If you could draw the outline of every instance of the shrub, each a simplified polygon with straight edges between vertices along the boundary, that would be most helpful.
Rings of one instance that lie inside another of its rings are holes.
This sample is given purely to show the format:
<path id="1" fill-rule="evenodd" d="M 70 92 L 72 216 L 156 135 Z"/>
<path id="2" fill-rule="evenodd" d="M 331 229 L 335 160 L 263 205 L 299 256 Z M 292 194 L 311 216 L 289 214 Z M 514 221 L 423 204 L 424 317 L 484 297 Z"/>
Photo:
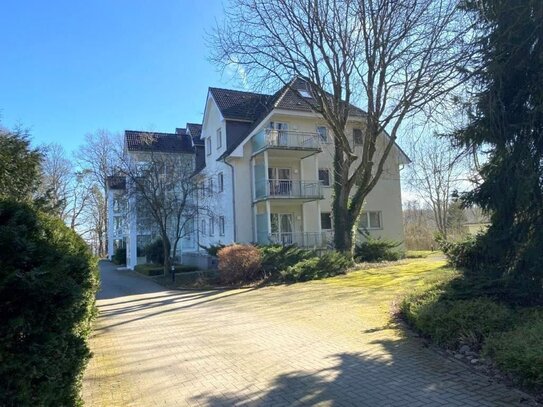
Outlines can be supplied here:
<path id="1" fill-rule="evenodd" d="M 228 246 L 229 245 L 222 244 L 218 243 L 220 244 L 206 246 L 202 245 L 199 246 L 206 251 L 208 255 L 215 257 L 219 256 L 218 255 L 218 252 L 223 248 Z"/>
<path id="2" fill-rule="evenodd" d="M 153 241 L 146 246 L 145 247 L 144 252 L 146 256 L 148 261 L 155 264 L 164 264 L 164 252 L 162 239 L 158 238 Z"/>
<path id="3" fill-rule="evenodd" d="M 310 259 L 316 257 L 316 253 L 314 251 L 300 248 L 294 245 L 283 246 L 281 245 L 269 245 L 260 247 L 262 255 L 262 262 L 264 270 L 268 275 L 277 276 L 280 271 L 286 270 L 289 266 L 293 266 L 301 261 Z"/>
<path id="4" fill-rule="evenodd" d="M 114 254 L 112 257 L 112 262 L 118 265 L 127 263 L 126 262 L 126 247 L 121 247 L 116 249 Z"/>
<path id="5" fill-rule="evenodd" d="M 473 271 L 484 263 L 484 251 L 477 236 L 469 236 L 464 239 L 456 242 L 439 239 L 438 240 L 440 247 L 451 265 L 455 267 L 467 269 Z"/>
<path id="6" fill-rule="evenodd" d="M 98 283 L 96 262 L 83 240 L 59 219 L 37 211 L 30 205 L 0 200 L 0 381 L 2 389 L 0 393 L 0 405 L 32 406 L 37 405 L 58 406 L 81 405 L 79 394 L 82 373 L 90 354 L 86 343 L 94 310 L 94 297 Z"/>
<path id="7" fill-rule="evenodd" d="M 219 270 L 221 281 L 226 284 L 236 284 L 254 281 L 262 276 L 262 256 L 260 251 L 256 246 L 249 245 L 234 244 L 223 248 L 218 251 L 219 265 Z"/>
<path id="8" fill-rule="evenodd" d="M 356 261 L 363 262 L 393 261 L 398 260 L 403 257 L 403 252 L 397 248 L 402 244 L 398 242 L 386 239 L 379 239 L 368 237 L 366 241 L 359 243 L 355 248 L 354 257 Z"/>
<path id="9" fill-rule="evenodd" d="M 341 253 L 337 252 L 331 252 L 325 254 L 320 257 L 314 257 L 300 261 L 294 265 L 288 267 L 280 273 L 282 280 L 288 282 L 301 282 L 329 277 L 345 273 L 348 268 L 352 265 L 352 261 Z"/>
<path id="10" fill-rule="evenodd" d="M 502 333 L 497 333 L 489 337 L 483 349 L 486 354 L 491 357 L 502 370 L 511 374 L 520 382 L 524 385 L 531 387 L 543 388 L 543 317 L 537 319 L 524 322 L 511 331 Z"/>
<path id="11" fill-rule="evenodd" d="M 478 350 L 491 333 L 508 329 L 512 321 L 511 312 L 506 306 L 498 304 L 486 298 L 482 298 L 467 300 L 441 300 L 442 291 L 436 288 L 419 295 L 410 295 L 403 300 L 400 307 L 402 313 L 407 320 L 416 330 L 429 337 L 439 345 L 453 349 L 462 344 L 467 344 Z"/>

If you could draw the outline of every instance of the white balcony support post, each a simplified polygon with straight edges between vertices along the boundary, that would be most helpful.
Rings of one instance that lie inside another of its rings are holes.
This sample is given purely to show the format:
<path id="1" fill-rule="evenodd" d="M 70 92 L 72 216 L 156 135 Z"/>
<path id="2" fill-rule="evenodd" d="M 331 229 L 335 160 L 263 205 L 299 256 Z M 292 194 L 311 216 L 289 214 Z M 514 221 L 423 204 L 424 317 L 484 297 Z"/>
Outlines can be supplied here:
<path id="1" fill-rule="evenodd" d="M 111 259 L 114 254 L 114 241 L 116 233 L 114 229 L 113 203 L 115 194 L 109 190 L 107 191 L 108 197 L 108 209 L 107 207 L 108 215 L 107 219 L 108 227 L 108 258 Z"/>
<path id="2" fill-rule="evenodd" d="M 269 172 L 269 163 L 268 152 L 266 149 L 264 152 L 264 177 L 263 179 L 265 183 L 264 188 L 265 186 L 265 196 L 269 196 L 270 193 L 269 186 L 268 176 Z"/>
<path id="3" fill-rule="evenodd" d="M 266 210 L 267 222 L 268 236 L 272 233 L 271 228 L 271 205 L 269 200 L 266 200 Z"/>
<path id="4" fill-rule="evenodd" d="M 258 234 L 257 215 L 257 205 L 255 204 L 252 205 L 253 226 L 253 241 L 256 242 L 260 243 L 258 240 Z"/>
<path id="5" fill-rule="evenodd" d="M 256 198 L 256 187 L 257 189 L 256 182 L 255 167 L 256 165 L 255 160 L 256 162 L 255 157 L 252 157 L 251 160 L 251 168 L 252 184 L 252 188 L 253 202 Z"/>

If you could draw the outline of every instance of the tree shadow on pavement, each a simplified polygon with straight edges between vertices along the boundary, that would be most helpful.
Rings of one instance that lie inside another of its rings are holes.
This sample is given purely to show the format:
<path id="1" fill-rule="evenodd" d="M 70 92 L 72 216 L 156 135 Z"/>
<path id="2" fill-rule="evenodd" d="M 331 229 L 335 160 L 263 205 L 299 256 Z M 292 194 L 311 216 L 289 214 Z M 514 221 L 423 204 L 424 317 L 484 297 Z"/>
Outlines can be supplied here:
<path id="1" fill-rule="evenodd" d="M 213 407 L 234 406 L 276 407 L 285 406 L 428 406 L 432 405 L 463 406 L 510 406 L 521 405 L 522 396 L 481 376 L 473 374 L 454 362 L 450 365 L 444 358 L 439 366 L 426 366 L 426 359 L 416 360 L 417 354 L 402 357 L 405 352 L 412 352 L 404 338 L 397 340 L 380 340 L 373 343 L 383 347 L 380 355 L 360 353 L 342 353 L 330 356 L 336 362 L 332 367 L 310 373 L 297 371 L 277 376 L 267 390 L 262 391 L 260 386 L 250 386 L 247 392 L 220 395 L 202 394 L 193 398 L 194 402 Z"/>

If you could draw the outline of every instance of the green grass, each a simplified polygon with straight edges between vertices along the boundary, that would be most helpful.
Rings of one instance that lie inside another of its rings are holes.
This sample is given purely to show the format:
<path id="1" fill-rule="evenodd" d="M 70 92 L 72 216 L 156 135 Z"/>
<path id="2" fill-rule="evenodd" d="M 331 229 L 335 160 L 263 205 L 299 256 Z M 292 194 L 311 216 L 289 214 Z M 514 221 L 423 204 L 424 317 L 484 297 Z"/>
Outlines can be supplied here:
<path id="1" fill-rule="evenodd" d="M 446 261 L 442 259 L 425 258 L 391 263 L 362 269 L 349 272 L 347 275 L 325 280 L 328 284 L 334 285 L 366 288 L 373 290 L 378 290 L 384 295 L 413 290 L 417 288 L 435 285 L 435 284 L 448 281 L 458 276 L 458 272 L 453 269 L 446 266 Z"/>

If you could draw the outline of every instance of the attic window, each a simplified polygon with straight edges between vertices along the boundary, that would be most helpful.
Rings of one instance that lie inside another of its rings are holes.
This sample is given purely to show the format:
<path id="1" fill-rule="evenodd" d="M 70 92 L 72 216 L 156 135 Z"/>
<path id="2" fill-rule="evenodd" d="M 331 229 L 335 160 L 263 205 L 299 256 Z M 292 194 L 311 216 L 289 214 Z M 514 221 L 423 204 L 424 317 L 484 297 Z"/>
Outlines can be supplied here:
<path id="1" fill-rule="evenodd" d="M 311 98 L 311 95 L 308 90 L 304 89 L 299 89 L 298 91 L 302 97 L 307 98 Z"/>

